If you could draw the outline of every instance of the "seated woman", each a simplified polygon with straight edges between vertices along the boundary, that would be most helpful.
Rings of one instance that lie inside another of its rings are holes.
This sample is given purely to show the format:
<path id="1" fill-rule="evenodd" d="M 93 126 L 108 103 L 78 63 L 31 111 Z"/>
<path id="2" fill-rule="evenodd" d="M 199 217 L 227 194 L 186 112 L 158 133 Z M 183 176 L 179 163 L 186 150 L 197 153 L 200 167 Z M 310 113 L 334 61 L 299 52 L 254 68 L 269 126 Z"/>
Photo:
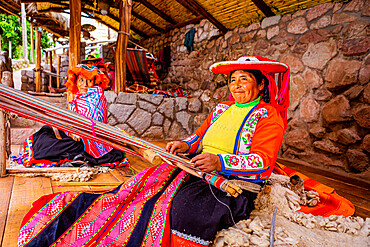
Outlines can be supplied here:
<path id="1" fill-rule="evenodd" d="M 190 160 L 197 168 L 207 172 L 216 172 L 225 176 L 230 179 L 237 179 L 257 183 L 263 183 L 271 175 L 284 135 L 285 127 L 282 115 L 274 106 L 274 96 L 270 95 L 269 88 L 271 84 L 265 75 L 272 72 L 288 72 L 288 65 L 259 57 L 244 56 L 236 61 L 230 62 L 223 62 L 212 65 L 210 69 L 213 73 L 229 74 L 229 89 L 235 101 L 222 102 L 217 105 L 208 117 L 192 136 L 183 141 L 170 142 L 167 146 L 167 150 L 172 153 L 189 153 L 197 155 Z M 181 187 L 172 201 L 171 214 L 171 223 L 172 243 L 176 246 L 202 246 L 210 244 L 219 230 L 230 227 L 242 219 L 247 219 L 254 208 L 254 200 L 258 194 L 246 191 L 236 198 L 228 196 L 221 191 L 212 189 L 208 184 L 195 177 L 190 177 Z M 285 83 L 290 83 L 287 77 Z"/>
<path id="2" fill-rule="evenodd" d="M 112 191 L 100 195 L 78 192 L 59 193 L 45 196 L 33 203 L 33 207 L 23 220 L 18 239 L 18 246 L 202 246 L 208 246 L 214 238 L 218 230 L 233 225 L 239 220 L 248 218 L 254 207 L 253 201 L 257 194 L 247 191 L 235 198 L 197 178 L 190 175 L 171 164 L 164 163 L 144 170 Z M 210 67 L 212 72 L 230 74 L 229 88 L 234 100 L 220 103 L 213 110 L 205 121 L 190 138 L 183 141 L 170 142 L 167 146 L 167 150 L 172 153 L 188 152 L 197 155 L 190 160 L 201 170 L 210 172 L 214 171 L 231 179 L 239 179 L 261 184 L 271 175 L 286 126 L 285 115 L 289 100 L 289 69 L 287 65 L 261 57 L 242 56 L 238 61 L 218 63 Z M 277 99 L 274 73 L 282 73 L 278 82 L 279 90 Z"/>
<path id="3" fill-rule="evenodd" d="M 76 164 L 85 163 L 92 166 L 101 165 L 108 166 L 112 168 L 123 166 L 128 164 L 125 153 L 108 146 L 55 129 L 48 126 L 43 126 L 40 130 L 25 140 L 23 150 L 18 156 L 11 157 L 12 161 L 22 164 L 26 167 L 49 167 L 58 166 L 70 161 L 74 161 L 78 160 L 84 162 L 71 162 Z M 109 81 L 103 73 L 99 71 L 97 67 L 86 65 L 79 65 L 68 71 L 69 78 L 66 84 L 68 92 L 76 97 L 70 102 L 70 109 L 88 118 L 107 123 L 107 103 L 103 91 L 107 86 Z"/>

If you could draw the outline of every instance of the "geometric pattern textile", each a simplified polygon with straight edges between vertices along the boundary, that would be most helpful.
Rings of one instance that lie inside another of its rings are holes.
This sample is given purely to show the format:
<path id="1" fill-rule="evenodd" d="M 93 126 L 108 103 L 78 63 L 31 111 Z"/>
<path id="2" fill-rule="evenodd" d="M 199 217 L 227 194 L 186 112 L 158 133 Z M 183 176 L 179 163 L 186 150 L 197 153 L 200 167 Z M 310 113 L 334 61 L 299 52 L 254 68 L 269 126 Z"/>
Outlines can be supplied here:
<path id="1" fill-rule="evenodd" d="M 114 190 L 100 195 L 78 192 L 67 192 L 51 195 L 46 199 L 41 198 L 33 204 L 32 208 L 23 220 L 18 239 L 18 246 L 113 246 L 169 246 L 171 241 L 171 234 L 169 220 L 169 212 L 172 199 L 186 177 L 187 173 L 167 163 L 162 164 L 145 170 L 134 176 Z"/>

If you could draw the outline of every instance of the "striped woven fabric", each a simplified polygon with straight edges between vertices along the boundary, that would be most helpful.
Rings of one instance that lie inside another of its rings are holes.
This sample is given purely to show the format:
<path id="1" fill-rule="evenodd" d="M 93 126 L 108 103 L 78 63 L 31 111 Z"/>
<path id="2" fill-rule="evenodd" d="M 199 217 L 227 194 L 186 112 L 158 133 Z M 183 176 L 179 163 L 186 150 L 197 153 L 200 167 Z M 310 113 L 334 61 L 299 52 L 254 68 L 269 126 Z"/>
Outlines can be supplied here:
<path id="1" fill-rule="evenodd" d="M 303 179 L 304 183 L 305 190 L 313 190 L 319 193 L 320 198 L 320 202 L 315 207 L 301 206 L 300 211 L 307 214 L 319 215 L 327 217 L 331 215 L 342 215 L 346 217 L 354 215 L 355 209 L 352 203 L 346 199 L 338 195 L 333 188 L 329 187 L 314 180 L 302 174 L 279 163 L 276 163 L 274 170 L 274 173 L 288 176 L 290 177 L 296 175 Z"/>
<path id="2" fill-rule="evenodd" d="M 19 233 L 18 246 L 91 246 L 170 246 L 171 237 L 170 233 L 169 212 L 172 199 L 187 175 L 184 171 L 166 163 L 162 164 L 143 171 L 112 191 L 102 194 L 93 194 L 78 192 L 65 192 L 42 197 L 37 201 L 33 203 L 33 207 L 23 219 L 22 226 Z"/>
<path id="3" fill-rule="evenodd" d="M 128 81 L 132 84 L 136 83 L 148 85 L 150 82 L 150 78 L 147 61 L 146 57 L 146 53 L 144 50 L 132 49 L 128 48 L 127 50 L 126 63 L 128 71 L 126 72 L 127 74 L 127 81 Z"/>
<path id="4" fill-rule="evenodd" d="M 87 93 L 83 94 L 77 93 L 75 99 L 70 102 L 71 110 L 84 116 L 89 119 L 93 119 L 103 123 L 107 123 L 108 110 L 107 109 L 107 102 L 103 90 L 100 86 L 96 86 L 89 88 Z M 98 158 L 106 154 L 112 150 L 112 147 L 96 142 L 90 140 L 86 138 L 82 138 L 85 146 L 85 151 L 90 154 L 95 158 Z M 94 127 L 92 124 L 92 132 Z"/>

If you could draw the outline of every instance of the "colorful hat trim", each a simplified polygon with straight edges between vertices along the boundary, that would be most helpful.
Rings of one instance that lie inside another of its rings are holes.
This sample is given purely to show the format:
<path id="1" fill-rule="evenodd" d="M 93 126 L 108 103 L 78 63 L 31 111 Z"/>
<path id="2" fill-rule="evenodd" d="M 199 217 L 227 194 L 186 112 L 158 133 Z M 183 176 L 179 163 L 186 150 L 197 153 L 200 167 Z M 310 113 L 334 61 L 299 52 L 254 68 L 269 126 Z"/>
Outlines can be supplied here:
<path id="1" fill-rule="evenodd" d="M 68 70 L 69 77 L 68 80 L 65 85 L 67 87 L 67 91 L 70 93 L 75 94 L 78 92 L 77 82 L 76 80 L 78 76 L 81 76 L 88 80 L 93 80 L 95 77 L 95 85 L 98 85 L 105 89 L 108 87 L 110 79 L 104 75 L 97 67 L 89 65 L 83 64 L 78 64 L 80 65 L 76 65 L 73 69 Z"/>

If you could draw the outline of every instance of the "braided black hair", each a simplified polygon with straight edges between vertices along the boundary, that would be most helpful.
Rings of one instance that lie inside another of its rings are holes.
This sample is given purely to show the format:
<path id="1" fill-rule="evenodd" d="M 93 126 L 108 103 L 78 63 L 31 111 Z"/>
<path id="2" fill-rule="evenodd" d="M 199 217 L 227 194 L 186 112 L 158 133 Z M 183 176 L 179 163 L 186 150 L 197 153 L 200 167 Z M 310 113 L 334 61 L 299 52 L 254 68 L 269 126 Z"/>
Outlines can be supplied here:
<path id="1" fill-rule="evenodd" d="M 268 103 L 270 102 L 269 91 L 269 81 L 266 77 L 260 70 L 246 69 L 239 69 L 241 70 L 252 74 L 256 80 L 257 84 L 257 86 L 261 84 L 262 83 L 264 83 L 264 86 L 262 90 L 260 90 L 259 94 L 264 102 Z M 236 70 L 235 71 L 231 71 L 229 79 L 229 85 L 231 81 L 231 76 Z"/>

